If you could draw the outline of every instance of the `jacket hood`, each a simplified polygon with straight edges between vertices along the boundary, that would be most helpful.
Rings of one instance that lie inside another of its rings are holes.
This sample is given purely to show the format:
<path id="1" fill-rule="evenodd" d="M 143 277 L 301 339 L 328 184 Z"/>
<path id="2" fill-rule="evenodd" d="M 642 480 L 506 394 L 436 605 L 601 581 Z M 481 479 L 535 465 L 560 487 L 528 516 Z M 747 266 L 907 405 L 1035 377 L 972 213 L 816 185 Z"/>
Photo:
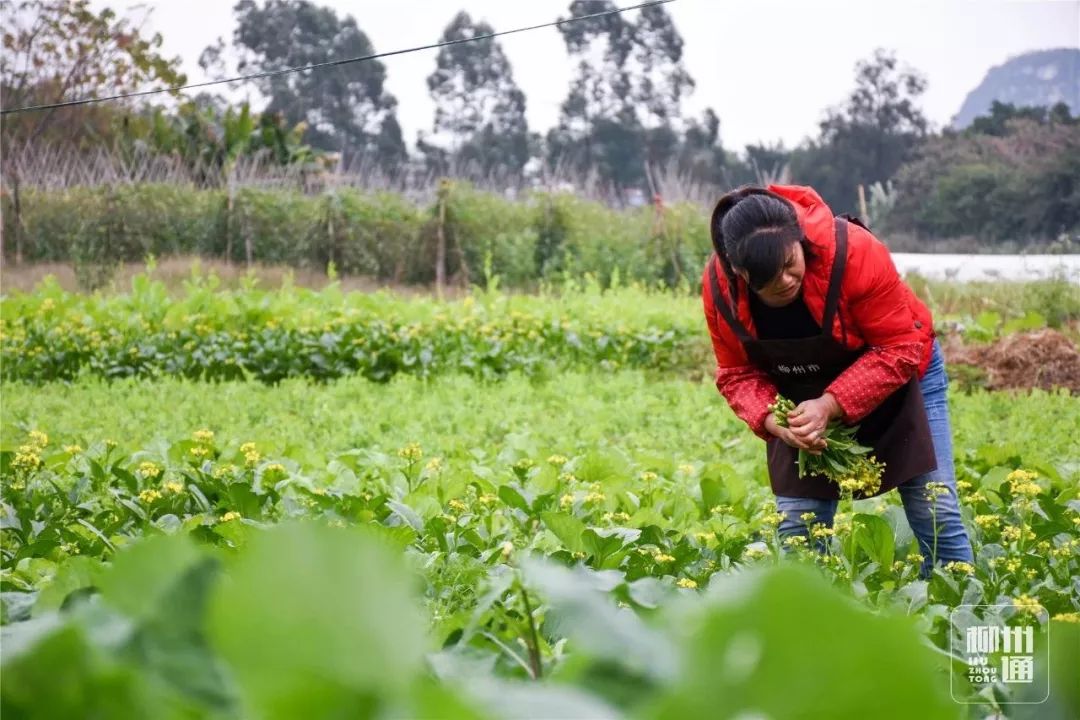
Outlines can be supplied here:
<path id="1" fill-rule="evenodd" d="M 808 240 L 812 245 L 823 248 L 834 246 L 834 215 L 819 194 L 812 187 L 793 185 L 768 185 L 767 189 L 791 202 L 795 209 L 800 224 Z"/>

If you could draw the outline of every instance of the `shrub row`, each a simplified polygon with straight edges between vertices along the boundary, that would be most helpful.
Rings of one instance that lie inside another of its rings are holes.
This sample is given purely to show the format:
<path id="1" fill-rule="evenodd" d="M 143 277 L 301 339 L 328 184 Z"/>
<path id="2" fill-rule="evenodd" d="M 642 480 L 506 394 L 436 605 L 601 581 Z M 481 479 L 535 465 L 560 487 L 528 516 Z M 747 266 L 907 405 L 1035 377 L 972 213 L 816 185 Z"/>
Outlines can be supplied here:
<path id="1" fill-rule="evenodd" d="M 486 268 L 512 287 L 532 286 L 539 280 L 593 273 L 605 286 L 616 271 L 624 279 L 677 284 L 683 276 L 695 281 L 711 248 L 706 219 L 699 207 L 685 203 L 658 210 L 652 206 L 620 211 L 564 193 L 532 193 L 515 201 L 459 183 L 445 183 L 430 204 L 417 204 L 400 194 L 343 188 L 312 196 L 289 190 L 242 188 L 234 193 L 155 183 L 21 192 L 19 214 L 15 213 L 11 194 L 3 196 L 5 254 L 21 250 L 24 260 L 102 264 L 181 254 L 322 269 L 332 262 L 339 272 L 403 283 L 429 283 L 435 279 L 436 249 L 440 234 L 445 243 L 447 277 L 462 285 L 483 275 Z"/>

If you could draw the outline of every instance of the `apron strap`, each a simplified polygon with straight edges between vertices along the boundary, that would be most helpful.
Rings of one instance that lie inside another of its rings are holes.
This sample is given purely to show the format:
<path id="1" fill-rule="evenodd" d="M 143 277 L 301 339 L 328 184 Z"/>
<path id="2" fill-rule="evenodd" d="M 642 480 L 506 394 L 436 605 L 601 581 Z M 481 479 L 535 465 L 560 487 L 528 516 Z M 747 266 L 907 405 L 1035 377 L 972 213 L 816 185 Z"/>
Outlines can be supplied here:
<path id="1" fill-rule="evenodd" d="M 720 289 L 716 267 L 718 256 L 714 254 L 710 259 L 708 273 L 712 298 L 714 306 L 734 333 L 741 343 L 746 343 L 753 339 L 741 321 L 735 316 Z"/>
<path id="2" fill-rule="evenodd" d="M 831 334 L 833 320 L 836 314 L 843 279 L 846 267 L 847 247 L 847 220 L 838 216 L 835 220 L 835 252 L 826 299 L 822 324 L 824 334 Z M 841 324 L 843 324 L 843 319 L 841 315 Z M 841 333 L 846 335 L 846 331 Z"/>

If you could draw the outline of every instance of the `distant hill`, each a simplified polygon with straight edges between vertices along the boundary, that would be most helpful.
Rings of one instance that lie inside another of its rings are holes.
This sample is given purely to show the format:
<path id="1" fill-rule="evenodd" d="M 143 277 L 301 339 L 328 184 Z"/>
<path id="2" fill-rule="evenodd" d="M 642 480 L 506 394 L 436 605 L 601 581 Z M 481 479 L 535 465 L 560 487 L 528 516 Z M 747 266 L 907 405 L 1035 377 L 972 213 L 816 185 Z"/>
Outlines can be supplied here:
<path id="1" fill-rule="evenodd" d="M 968 94 L 952 123 L 955 128 L 959 129 L 969 126 L 974 118 L 987 113 L 994 100 L 1018 106 L 1051 106 L 1059 102 L 1067 102 L 1073 115 L 1080 114 L 1080 49 L 1063 48 L 1025 53 L 989 70 L 981 83 Z"/>

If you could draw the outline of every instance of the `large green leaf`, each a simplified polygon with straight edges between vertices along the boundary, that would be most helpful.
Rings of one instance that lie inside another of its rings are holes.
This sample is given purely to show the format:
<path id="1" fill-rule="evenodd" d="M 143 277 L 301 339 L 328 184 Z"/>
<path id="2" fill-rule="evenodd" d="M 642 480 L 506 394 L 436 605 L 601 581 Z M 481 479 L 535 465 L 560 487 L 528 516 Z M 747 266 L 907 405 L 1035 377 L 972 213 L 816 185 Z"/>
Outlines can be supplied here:
<path id="1" fill-rule="evenodd" d="M 852 521 L 855 528 L 855 536 L 860 547 L 876 562 L 886 569 L 892 565 L 895 553 L 894 540 L 892 529 L 888 522 L 883 518 L 876 515 L 862 513 L 858 513 L 853 516 Z"/>
<path id="2" fill-rule="evenodd" d="M 938 673 L 932 651 L 925 647 L 911 619 L 870 614 L 834 589 L 814 571 L 798 566 L 784 565 L 764 571 L 743 574 L 711 584 L 719 599 L 691 616 L 673 618 L 685 642 L 683 673 L 673 688 L 645 713 L 651 718 L 819 717 L 864 719 L 869 712 L 874 718 L 959 718 L 960 710 L 949 698 L 947 680 Z"/>
<path id="3" fill-rule="evenodd" d="M 416 607 L 401 557 L 377 536 L 360 529 L 337 529 L 312 525 L 285 524 L 253 537 L 246 550 L 228 566 L 228 576 L 212 599 L 209 621 L 211 640 L 231 668 L 251 714 L 264 718 L 323 717 L 373 717 L 387 701 L 403 696 L 420 669 L 425 648 L 425 621 Z"/>
<path id="4" fill-rule="evenodd" d="M 570 552 L 587 552 L 583 539 L 583 535 L 586 529 L 585 525 L 578 519 L 568 514 L 555 512 L 542 512 L 541 517 L 542 521 L 548 528 L 563 544 Z"/>
<path id="5" fill-rule="evenodd" d="M 572 639 L 574 651 L 585 656 L 614 663 L 637 676 L 658 679 L 671 677 L 675 672 L 675 653 L 670 641 L 656 630 L 648 626 L 631 610 L 617 607 L 614 599 L 606 590 L 622 577 L 613 571 L 597 572 L 581 567 L 570 569 L 533 556 L 523 561 L 523 573 L 530 586 L 535 587 L 549 603 L 551 611 L 545 623 L 546 630 Z"/>
<path id="6" fill-rule="evenodd" d="M 182 575 L 203 559 L 203 555 L 187 535 L 179 535 L 147 537 L 116 555 L 111 567 L 103 573 L 99 582 L 103 597 L 110 605 L 136 620 L 148 618 L 157 612 L 163 599 Z"/>

